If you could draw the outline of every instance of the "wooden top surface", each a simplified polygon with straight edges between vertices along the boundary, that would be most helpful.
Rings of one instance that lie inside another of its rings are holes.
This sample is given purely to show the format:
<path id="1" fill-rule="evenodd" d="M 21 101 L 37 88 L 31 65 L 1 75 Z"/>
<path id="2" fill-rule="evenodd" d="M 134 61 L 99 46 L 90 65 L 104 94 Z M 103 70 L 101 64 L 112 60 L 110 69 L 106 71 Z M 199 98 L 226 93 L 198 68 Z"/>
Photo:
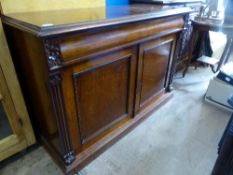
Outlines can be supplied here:
<path id="1" fill-rule="evenodd" d="M 185 14 L 191 12 L 190 8 L 180 8 L 170 6 L 156 5 L 150 5 L 142 4 L 138 5 L 134 5 L 118 6 L 107 7 L 85 8 L 73 10 L 46 11 L 40 12 L 35 12 L 21 13 L 2 15 L 1 16 L 3 23 L 13 26 L 17 28 L 31 33 L 38 36 L 44 37 L 64 33 L 89 29 L 113 25 L 140 21 L 144 20 L 153 19 L 176 15 Z"/>

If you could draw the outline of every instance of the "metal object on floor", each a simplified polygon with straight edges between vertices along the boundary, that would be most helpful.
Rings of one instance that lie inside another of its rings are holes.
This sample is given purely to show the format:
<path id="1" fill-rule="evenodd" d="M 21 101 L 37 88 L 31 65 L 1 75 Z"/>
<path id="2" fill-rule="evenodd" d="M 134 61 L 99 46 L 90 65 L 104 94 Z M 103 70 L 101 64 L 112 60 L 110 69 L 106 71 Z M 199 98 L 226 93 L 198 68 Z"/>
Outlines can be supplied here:
<path id="1" fill-rule="evenodd" d="M 230 94 L 232 94 L 233 90 L 233 86 L 229 84 L 228 84 L 221 80 L 215 77 L 210 81 L 205 97 L 205 101 L 214 105 L 215 106 L 219 107 L 228 111 L 233 111 L 233 108 L 229 105 L 227 101 Z"/>
<path id="2" fill-rule="evenodd" d="M 233 93 L 233 62 L 229 62 L 231 63 L 228 63 L 222 67 L 217 75 L 212 79 L 211 79 L 205 96 L 205 100 L 210 103 L 216 106 L 218 106 L 227 110 L 233 112 L 233 108 L 230 104 L 229 106 L 228 100 L 229 96 Z"/>

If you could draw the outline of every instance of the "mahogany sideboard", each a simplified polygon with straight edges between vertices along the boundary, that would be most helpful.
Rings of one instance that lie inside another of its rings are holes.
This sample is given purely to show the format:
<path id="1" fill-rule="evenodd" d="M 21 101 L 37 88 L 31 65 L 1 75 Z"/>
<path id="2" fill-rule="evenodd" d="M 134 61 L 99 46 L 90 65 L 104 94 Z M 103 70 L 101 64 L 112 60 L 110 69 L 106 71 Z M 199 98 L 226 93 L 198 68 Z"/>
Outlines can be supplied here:
<path id="1" fill-rule="evenodd" d="M 184 27 L 184 20 L 191 10 L 187 8 L 178 8 L 144 5 L 131 5 L 115 7 L 69 10 L 59 11 L 37 12 L 1 15 L 13 59 L 16 68 L 31 117 L 34 122 L 34 127 L 48 151 L 57 163 L 66 174 L 72 174 L 79 170 L 142 121 L 171 96 L 169 89 L 174 68 L 176 53 L 176 46 L 179 41 L 179 36 Z"/>

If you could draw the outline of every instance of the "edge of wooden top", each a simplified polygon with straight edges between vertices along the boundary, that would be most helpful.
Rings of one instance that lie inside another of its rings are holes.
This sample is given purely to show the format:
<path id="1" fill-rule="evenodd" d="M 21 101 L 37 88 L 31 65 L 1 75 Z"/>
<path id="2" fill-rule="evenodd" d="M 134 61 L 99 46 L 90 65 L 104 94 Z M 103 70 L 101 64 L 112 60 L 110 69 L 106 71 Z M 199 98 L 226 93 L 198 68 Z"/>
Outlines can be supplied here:
<path id="1" fill-rule="evenodd" d="M 145 20 L 155 19 L 186 14 L 187 14 L 193 11 L 191 8 L 185 7 L 181 7 L 183 8 L 168 9 L 157 12 L 152 12 L 141 14 L 137 14 L 135 15 L 116 18 L 110 19 L 106 19 L 91 21 L 85 22 L 71 23 L 67 24 L 50 26 L 46 27 L 42 27 L 26 22 L 15 19 L 6 15 L 1 14 L 1 18 L 3 23 L 14 27 L 18 29 L 23 31 L 28 32 L 39 37 L 49 37 L 61 34 L 73 32 L 86 30 L 96 28 L 122 24 L 129 23 L 137 22 Z"/>

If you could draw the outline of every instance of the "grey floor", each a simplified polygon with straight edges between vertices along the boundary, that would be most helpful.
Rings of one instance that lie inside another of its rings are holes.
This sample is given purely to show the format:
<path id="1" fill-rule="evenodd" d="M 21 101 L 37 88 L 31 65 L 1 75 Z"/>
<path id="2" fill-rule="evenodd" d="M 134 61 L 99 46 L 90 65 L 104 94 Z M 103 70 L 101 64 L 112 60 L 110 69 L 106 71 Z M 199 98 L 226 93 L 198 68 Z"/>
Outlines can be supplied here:
<path id="1" fill-rule="evenodd" d="M 218 142 L 227 123 L 231 114 L 208 104 L 203 101 L 203 97 L 207 88 L 209 80 L 213 75 L 208 68 L 200 68 L 195 71 L 191 67 L 185 79 L 179 77 L 181 75 L 176 75 L 174 82 L 175 89 L 173 98 L 166 104 L 157 111 L 148 119 L 91 163 L 82 170 L 80 174 L 87 175 L 209 175 L 211 171 L 217 156 L 217 148 Z M 58 167 L 54 164 L 50 157 L 46 152 L 42 146 L 34 151 L 2 168 L 0 171 L 0 175 L 58 175 L 62 174 Z"/>

